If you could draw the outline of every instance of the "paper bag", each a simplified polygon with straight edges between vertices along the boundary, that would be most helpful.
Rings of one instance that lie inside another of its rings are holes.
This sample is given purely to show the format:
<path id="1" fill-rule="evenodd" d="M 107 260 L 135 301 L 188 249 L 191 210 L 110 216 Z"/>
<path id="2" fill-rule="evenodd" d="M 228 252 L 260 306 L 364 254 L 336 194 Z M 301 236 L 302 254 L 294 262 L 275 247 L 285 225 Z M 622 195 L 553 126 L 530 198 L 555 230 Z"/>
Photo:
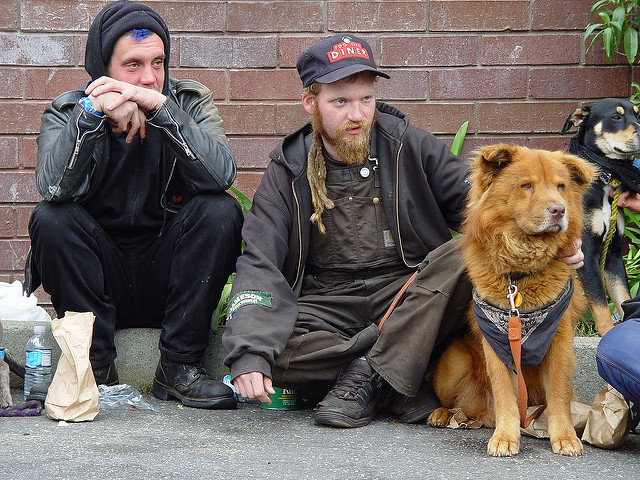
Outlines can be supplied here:
<path id="1" fill-rule="evenodd" d="M 55 319 L 51 321 L 52 333 L 61 349 L 61 356 L 45 401 L 45 409 L 49 418 L 56 420 L 72 421 L 76 422 L 93 420 L 98 413 L 99 409 L 98 405 L 99 395 L 89 358 L 89 352 L 92 340 L 93 324 L 96 316 L 89 312 L 80 313 L 72 312 L 67 312 L 62 319 Z"/>
<path id="2" fill-rule="evenodd" d="M 622 394 L 609 385 L 599 393 L 595 397 L 587 419 L 584 432 L 582 436 L 582 440 L 587 442 L 594 446 L 602 448 L 611 449 L 617 448 L 622 445 L 630 429 L 631 417 L 629 406 Z"/>
<path id="3" fill-rule="evenodd" d="M 533 419 L 527 428 L 521 428 L 522 433 L 533 437 L 542 438 L 549 438 L 548 429 L 548 419 L 546 408 L 537 418 Z M 483 426 L 480 421 L 468 418 L 460 408 L 451 408 L 450 411 L 453 415 L 447 426 L 448 428 L 459 429 L 457 428 L 472 429 L 480 428 Z M 572 424 L 579 436 L 585 427 L 590 408 L 589 406 L 575 401 L 571 403 L 571 408 Z M 532 406 L 527 408 L 527 416 L 533 414 L 541 406 Z"/>
<path id="4" fill-rule="evenodd" d="M 479 420 L 469 419 L 460 408 L 453 408 L 448 410 L 453 414 L 447 426 L 448 428 L 459 429 L 457 428 L 468 429 L 477 429 L 482 428 L 483 424 Z"/>
<path id="5" fill-rule="evenodd" d="M 521 428 L 521 433 L 538 438 L 549 438 L 548 427 L 548 418 L 547 409 L 545 409 L 537 418 L 533 419 L 529 425 L 525 428 Z M 572 423 L 577 435 L 581 435 L 584 429 L 591 408 L 588 405 L 574 401 L 571 401 L 571 411 Z M 527 408 L 527 417 L 529 416 L 537 410 L 540 406 L 533 406 Z"/>

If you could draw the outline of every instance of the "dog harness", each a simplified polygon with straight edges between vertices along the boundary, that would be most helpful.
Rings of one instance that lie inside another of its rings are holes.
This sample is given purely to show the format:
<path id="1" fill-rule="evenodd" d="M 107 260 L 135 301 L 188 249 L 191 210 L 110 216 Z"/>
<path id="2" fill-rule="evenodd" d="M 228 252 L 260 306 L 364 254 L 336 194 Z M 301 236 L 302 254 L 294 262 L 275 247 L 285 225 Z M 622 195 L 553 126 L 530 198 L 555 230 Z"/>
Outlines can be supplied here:
<path id="1" fill-rule="evenodd" d="M 538 365 L 546 354 L 555 334 L 563 314 L 567 308 L 573 292 L 573 284 L 571 277 L 560 294 L 553 302 L 537 309 L 525 312 L 519 312 L 521 323 L 521 339 L 522 349 L 521 360 L 523 365 Z M 512 355 L 508 337 L 510 310 L 498 307 L 488 302 L 480 296 L 474 287 L 473 292 L 473 309 L 478 324 L 483 335 L 497 355 L 509 369 L 515 372 L 513 355 Z"/>

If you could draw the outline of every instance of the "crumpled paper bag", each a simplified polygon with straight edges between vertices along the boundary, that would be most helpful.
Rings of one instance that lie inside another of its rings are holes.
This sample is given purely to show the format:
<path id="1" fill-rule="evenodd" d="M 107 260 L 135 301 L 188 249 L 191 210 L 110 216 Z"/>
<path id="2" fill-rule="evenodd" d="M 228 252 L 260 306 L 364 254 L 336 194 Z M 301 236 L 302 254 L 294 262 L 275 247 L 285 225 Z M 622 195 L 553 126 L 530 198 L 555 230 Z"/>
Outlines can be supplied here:
<path id="1" fill-rule="evenodd" d="M 615 449 L 622 445 L 630 429 L 631 420 L 631 415 L 628 403 L 622 394 L 609 385 L 598 393 L 595 397 L 587 419 L 584 431 L 582 436 L 582 440 L 587 442 L 594 446 L 607 449 Z"/>
<path id="2" fill-rule="evenodd" d="M 548 418 L 547 409 L 545 409 L 537 418 L 533 419 L 529 425 L 525 428 L 521 428 L 521 433 L 538 438 L 549 438 L 548 427 Z M 584 429 L 590 409 L 588 405 L 579 402 L 573 401 L 571 403 L 571 411 L 572 423 L 577 435 L 580 435 Z M 527 418 L 538 409 L 538 406 L 532 406 L 527 408 Z"/>
<path id="3" fill-rule="evenodd" d="M 447 426 L 448 428 L 457 429 L 461 428 L 466 429 L 478 429 L 483 427 L 482 421 L 477 420 L 468 418 L 464 413 L 461 408 L 455 407 L 448 410 L 453 414 Z"/>
<path id="4" fill-rule="evenodd" d="M 592 406 L 573 401 L 571 405 L 572 422 L 577 434 L 582 434 L 582 440 L 600 448 L 613 449 L 620 447 L 629 432 L 632 419 L 628 404 L 623 395 L 608 384 L 606 389 L 602 390 L 595 396 Z M 537 418 L 533 419 L 527 428 L 520 428 L 523 434 L 539 438 L 549 438 L 548 429 L 548 418 L 546 408 Z M 482 427 L 481 422 L 469 418 L 458 408 L 451 408 L 450 411 L 453 415 L 447 427 L 473 429 Z M 527 408 L 527 417 L 537 410 L 540 406 L 532 406 Z"/>
<path id="5" fill-rule="evenodd" d="M 546 408 L 537 418 L 533 419 L 527 428 L 521 428 L 521 433 L 538 438 L 549 438 L 548 429 L 548 419 Z M 460 408 L 451 408 L 449 410 L 453 415 L 446 427 L 456 429 L 460 428 L 467 429 L 473 429 L 482 428 L 483 424 L 479 421 L 474 419 L 469 419 Z M 590 408 L 588 405 L 573 401 L 571 404 L 571 413 L 573 425 L 578 435 L 584 430 Z M 527 410 L 528 417 L 541 407 L 539 406 L 530 406 Z"/>
<path id="6" fill-rule="evenodd" d="M 96 317 L 90 312 L 66 312 L 62 319 L 55 319 L 51 321 L 52 332 L 62 351 L 59 362 L 45 401 L 45 410 L 50 419 L 76 422 L 93 420 L 99 411 L 99 394 L 89 359 L 89 352 L 92 340 L 93 323 Z"/>

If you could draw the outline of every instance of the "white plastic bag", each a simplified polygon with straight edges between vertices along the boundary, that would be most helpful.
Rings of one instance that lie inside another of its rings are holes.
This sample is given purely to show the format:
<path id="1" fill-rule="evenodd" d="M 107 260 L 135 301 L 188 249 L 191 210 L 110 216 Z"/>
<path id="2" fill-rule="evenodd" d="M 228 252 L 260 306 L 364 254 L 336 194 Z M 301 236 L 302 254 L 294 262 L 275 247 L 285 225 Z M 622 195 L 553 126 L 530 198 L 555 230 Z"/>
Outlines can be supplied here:
<path id="1" fill-rule="evenodd" d="M 34 294 L 27 296 L 23 294 L 23 288 L 21 282 L 15 281 L 12 283 L 0 282 L 0 319 L 4 320 L 15 321 L 46 322 L 50 322 L 51 319 L 48 313 L 41 307 L 37 305 L 37 299 Z"/>
<path id="2" fill-rule="evenodd" d="M 98 385 L 99 397 L 99 409 L 106 409 L 128 408 L 139 409 L 145 409 L 155 411 L 153 407 L 145 402 L 139 391 L 134 387 L 127 384 L 120 384 L 109 386 L 102 384 Z"/>

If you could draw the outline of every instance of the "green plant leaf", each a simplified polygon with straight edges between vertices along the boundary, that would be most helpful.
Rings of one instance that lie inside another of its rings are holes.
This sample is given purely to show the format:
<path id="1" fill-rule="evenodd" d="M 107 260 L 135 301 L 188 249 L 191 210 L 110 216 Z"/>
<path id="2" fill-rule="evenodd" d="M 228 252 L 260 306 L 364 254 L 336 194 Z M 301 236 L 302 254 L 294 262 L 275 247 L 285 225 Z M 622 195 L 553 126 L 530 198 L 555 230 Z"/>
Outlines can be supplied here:
<path id="1" fill-rule="evenodd" d="M 603 46 L 607 59 L 612 59 L 613 57 L 614 46 L 613 43 L 613 36 L 611 27 L 606 27 L 608 28 L 603 29 L 602 35 L 603 41 Z"/>
<path id="2" fill-rule="evenodd" d="M 223 326 L 225 322 L 226 315 L 226 311 L 232 284 L 235 274 L 231 274 L 228 279 L 227 282 L 223 288 L 220 299 L 216 308 L 212 315 L 210 326 L 210 329 L 215 332 L 219 326 Z"/>
<path id="3" fill-rule="evenodd" d="M 450 151 L 459 157 L 462 147 L 467 131 L 469 122 L 465 121 L 459 128 L 454 138 L 450 147 Z"/>
<path id="4" fill-rule="evenodd" d="M 629 64 L 633 64 L 638 53 L 638 31 L 631 27 L 628 27 L 624 34 L 624 50 Z"/>
<path id="5" fill-rule="evenodd" d="M 599 0 L 599 1 L 595 3 L 592 7 L 590 11 L 590 17 L 591 17 L 601 8 L 605 5 L 609 3 L 611 0 Z"/>
<path id="6" fill-rule="evenodd" d="M 245 194 L 235 187 L 231 185 L 230 189 L 238 198 L 239 202 L 243 208 L 245 215 L 250 208 L 251 208 L 252 204 L 252 200 Z"/>
<path id="7" fill-rule="evenodd" d="M 620 25 L 621 27 L 625 22 L 626 14 L 626 10 L 624 6 L 618 6 L 614 11 L 612 17 L 612 23 L 614 22 Z"/>
<path id="8" fill-rule="evenodd" d="M 612 12 L 608 10 L 606 10 L 598 12 L 598 15 L 602 20 L 605 25 L 605 26 L 609 26 L 611 22 L 611 17 Z"/>
<path id="9" fill-rule="evenodd" d="M 603 26 L 603 24 L 602 23 L 598 23 L 596 24 L 592 24 L 588 25 L 585 32 L 584 37 L 585 40 L 592 34 L 594 30 Z"/>

